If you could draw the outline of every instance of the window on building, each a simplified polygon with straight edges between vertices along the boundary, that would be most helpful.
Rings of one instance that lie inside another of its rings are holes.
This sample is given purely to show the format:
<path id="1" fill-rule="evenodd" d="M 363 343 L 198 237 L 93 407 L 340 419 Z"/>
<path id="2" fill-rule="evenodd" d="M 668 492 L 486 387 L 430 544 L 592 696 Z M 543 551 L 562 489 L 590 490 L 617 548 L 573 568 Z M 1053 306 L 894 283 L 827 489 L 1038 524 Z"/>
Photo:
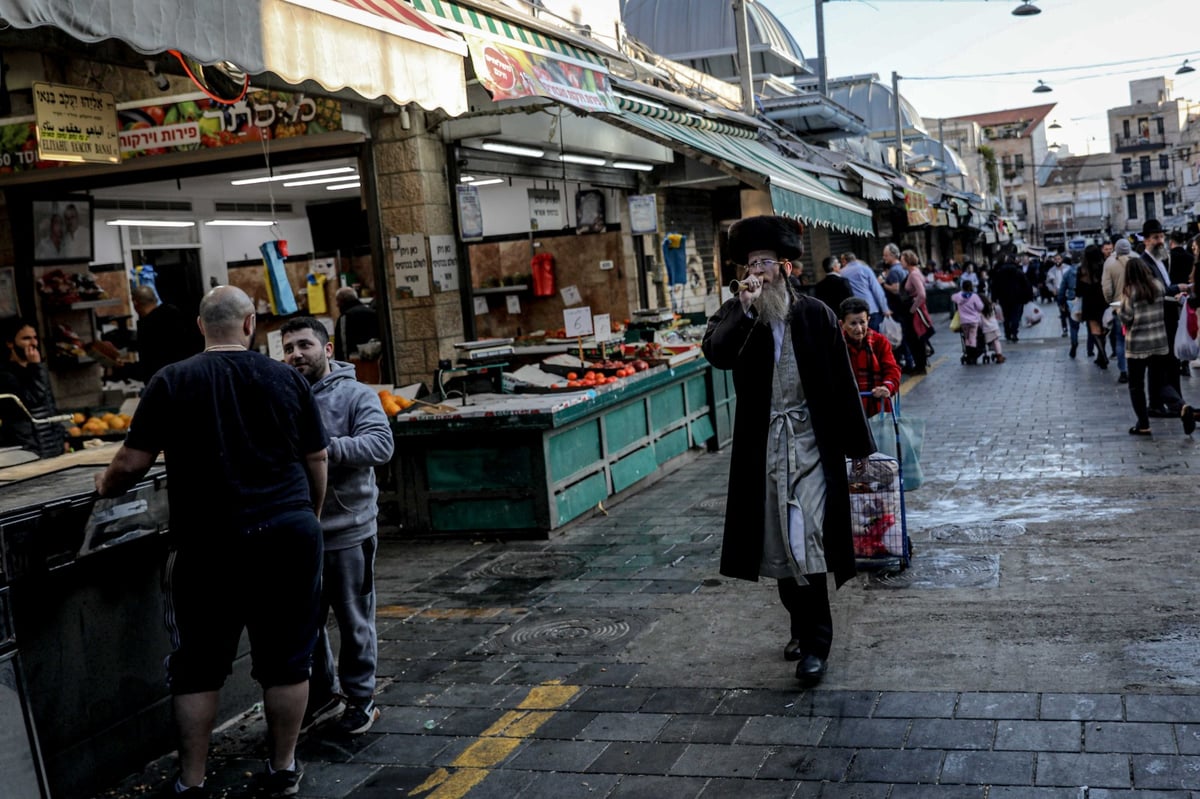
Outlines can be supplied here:
<path id="1" fill-rule="evenodd" d="M 1165 170 L 1169 169 L 1169 156 L 1166 154 L 1160 154 L 1158 160 L 1160 169 Z"/>
<path id="2" fill-rule="evenodd" d="M 1028 212 L 1028 207 L 1026 197 L 1020 197 L 1016 199 L 1016 209 L 1018 216 L 1023 217 L 1027 216 Z"/>
<path id="3" fill-rule="evenodd" d="M 1144 218 L 1149 219 L 1156 217 L 1155 202 L 1155 196 L 1154 192 L 1146 192 L 1143 196 Z"/>
<path id="4" fill-rule="evenodd" d="M 1121 162 L 1122 170 L 1122 174 L 1130 174 L 1132 171 L 1132 158 L 1123 158 Z"/>
<path id="5" fill-rule="evenodd" d="M 1127 206 L 1127 216 L 1131 219 L 1136 219 L 1138 216 L 1137 197 L 1134 193 L 1126 196 Z"/>
<path id="6" fill-rule="evenodd" d="M 1130 138 L 1131 132 L 1131 124 L 1129 119 L 1124 119 L 1126 120 L 1122 120 L 1123 131 L 1123 135 L 1126 139 Z"/>
<path id="7" fill-rule="evenodd" d="M 1148 139 L 1150 132 L 1149 118 L 1140 118 L 1137 121 L 1139 139 Z"/>
<path id="8" fill-rule="evenodd" d="M 1165 125 L 1164 118 L 1160 117 L 1155 119 L 1156 126 L 1156 130 L 1157 134 L 1161 135 L 1165 135 Z"/>
<path id="9" fill-rule="evenodd" d="M 1142 156 L 1139 160 L 1139 170 L 1142 178 L 1148 178 L 1151 170 L 1151 160 L 1149 156 Z"/>
<path id="10" fill-rule="evenodd" d="M 1014 155 L 1014 169 L 1018 172 L 1023 171 L 1024 167 L 1024 161 L 1023 154 L 1019 153 Z"/>

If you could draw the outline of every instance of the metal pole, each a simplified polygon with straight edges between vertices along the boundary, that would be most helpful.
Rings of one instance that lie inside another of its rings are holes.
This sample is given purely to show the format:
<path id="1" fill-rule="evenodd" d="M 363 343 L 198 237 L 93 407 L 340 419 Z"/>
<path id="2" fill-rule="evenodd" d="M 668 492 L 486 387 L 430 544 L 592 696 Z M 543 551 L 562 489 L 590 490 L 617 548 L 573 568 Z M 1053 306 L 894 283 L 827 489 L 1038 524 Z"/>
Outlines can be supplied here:
<path id="1" fill-rule="evenodd" d="M 1032 176 L 1033 188 L 1033 209 L 1031 217 L 1031 244 L 1037 246 L 1038 221 L 1039 217 L 1038 196 L 1037 166 L 1034 148 L 1034 140 L 1032 134 L 1029 138 L 1030 144 L 1030 162 Z"/>
<path id="2" fill-rule="evenodd" d="M 828 0 L 817 0 L 815 4 L 815 14 L 817 45 L 818 69 L 817 75 L 818 79 L 818 91 L 821 96 L 827 96 L 827 76 L 825 42 L 823 14 L 823 4 Z"/>
<path id="3" fill-rule="evenodd" d="M 896 167 L 897 171 L 903 173 L 904 169 L 903 158 L 903 131 L 901 113 L 899 86 L 900 77 L 897 72 L 892 71 L 892 85 L 894 105 L 896 140 Z"/>
<path id="4" fill-rule="evenodd" d="M 938 118 L 938 136 L 941 149 L 939 153 L 940 175 L 939 183 L 944 189 L 945 185 L 945 150 L 943 125 L 944 119 Z"/>
<path id="5" fill-rule="evenodd" d="M 752 117 L 756 115 L 751 58 L 746 7 L 750 0 L 732 0 L 731 4 L 734 14 L 736 43 L 742 95 L 743 102 L 742 107 L 744 113 Z"/>

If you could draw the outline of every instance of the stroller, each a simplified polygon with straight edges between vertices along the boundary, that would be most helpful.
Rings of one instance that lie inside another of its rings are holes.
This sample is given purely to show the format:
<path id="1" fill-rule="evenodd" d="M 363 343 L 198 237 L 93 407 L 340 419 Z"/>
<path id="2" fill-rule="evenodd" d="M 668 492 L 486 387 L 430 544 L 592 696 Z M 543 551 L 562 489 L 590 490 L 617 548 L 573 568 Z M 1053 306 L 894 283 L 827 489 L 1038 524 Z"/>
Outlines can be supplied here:
<path id="1" fill-rule="evenodd" d="M 964 365 L 975 365 L 979 363 L 987 364 L 992 362 L 993 357 L 987 346 L 982 330 L 976 329 L 976 346 L 972 347 L 967 345 L 967 327 L 963 326 L 959 333 L 962 351 L 960 362 Z"/>

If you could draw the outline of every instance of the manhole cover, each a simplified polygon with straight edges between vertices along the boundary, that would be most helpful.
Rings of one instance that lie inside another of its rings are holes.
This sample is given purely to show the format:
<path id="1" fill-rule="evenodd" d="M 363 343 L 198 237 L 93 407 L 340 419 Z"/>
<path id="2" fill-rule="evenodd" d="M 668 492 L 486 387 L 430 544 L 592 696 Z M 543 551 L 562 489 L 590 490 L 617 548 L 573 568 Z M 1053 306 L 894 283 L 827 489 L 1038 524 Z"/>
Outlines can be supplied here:
<path id="1" fill-rule="evenodd" d="M 593 654 L 624 641 L 641 628 L 641 622 L 636 619 L 597 615 L 582 616 L 537 616 L 528 618 L 512 626 L 501 638 L 501 642 L 508 651 L 531 654 L 557 653 L 562 654 Z"/>
<path id="2" fill-rule="evenodd" d="M 904 572 L 883 574 L 870 578 L 865 589 L 940 589 L 963 588 L 994 588 L 998 586 L 1000 556 L 996 554 L 986 555 L 966 555 L 950 552 L 931 552 L 923 551 L 916 556 Z"/>
<path id="3" fill-rule="evenodd" d="M 504 554 L 478 569 L 472 576 L 516 579 L 572 578 L 584 572 L 584 561 L 574 556 L 560 553 L 530 552 L 528 553 L 510 553 Z"/>
<path id="4" fill-rule="evenodd" d="M 726 509 L 727 497 L 723 495 L 718 497 L 711 497 L 700 501 L 694 504 L 691 508 L 697 511 L 719 515 L 724 515 Z"/>
<path id="5" fill-rule="evenodd" d="M 1024 525 L 1013 522 L 1000 522 L 992 524 L 968 525 L 951 524 L 941 525 L 928 530 L 930 540 L 951 543 L 976 543 L 1008 539 L 1024 535 L 1026 531 Z"/>

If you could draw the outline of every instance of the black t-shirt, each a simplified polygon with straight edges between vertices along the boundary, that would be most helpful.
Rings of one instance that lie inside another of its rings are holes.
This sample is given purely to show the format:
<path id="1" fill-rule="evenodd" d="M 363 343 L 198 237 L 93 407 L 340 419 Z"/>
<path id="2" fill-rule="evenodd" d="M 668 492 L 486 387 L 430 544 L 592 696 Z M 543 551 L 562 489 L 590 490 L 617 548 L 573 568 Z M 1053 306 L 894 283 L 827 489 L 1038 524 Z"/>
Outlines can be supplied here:
<path id="1" fill-rule="evenodd" d="M 294 368 L 252 351 L 220 351 L 200 354 L 164 367 L 151 379 L 141 399 L 124 444 L 134 450 L 165 453 L 172 529 L 177 533 L 200 532 L 219 524 L 247 528 L 285 511 L 312 507 L 304 456 L 325 448 L 329 443 L 308 383 Z"/>

